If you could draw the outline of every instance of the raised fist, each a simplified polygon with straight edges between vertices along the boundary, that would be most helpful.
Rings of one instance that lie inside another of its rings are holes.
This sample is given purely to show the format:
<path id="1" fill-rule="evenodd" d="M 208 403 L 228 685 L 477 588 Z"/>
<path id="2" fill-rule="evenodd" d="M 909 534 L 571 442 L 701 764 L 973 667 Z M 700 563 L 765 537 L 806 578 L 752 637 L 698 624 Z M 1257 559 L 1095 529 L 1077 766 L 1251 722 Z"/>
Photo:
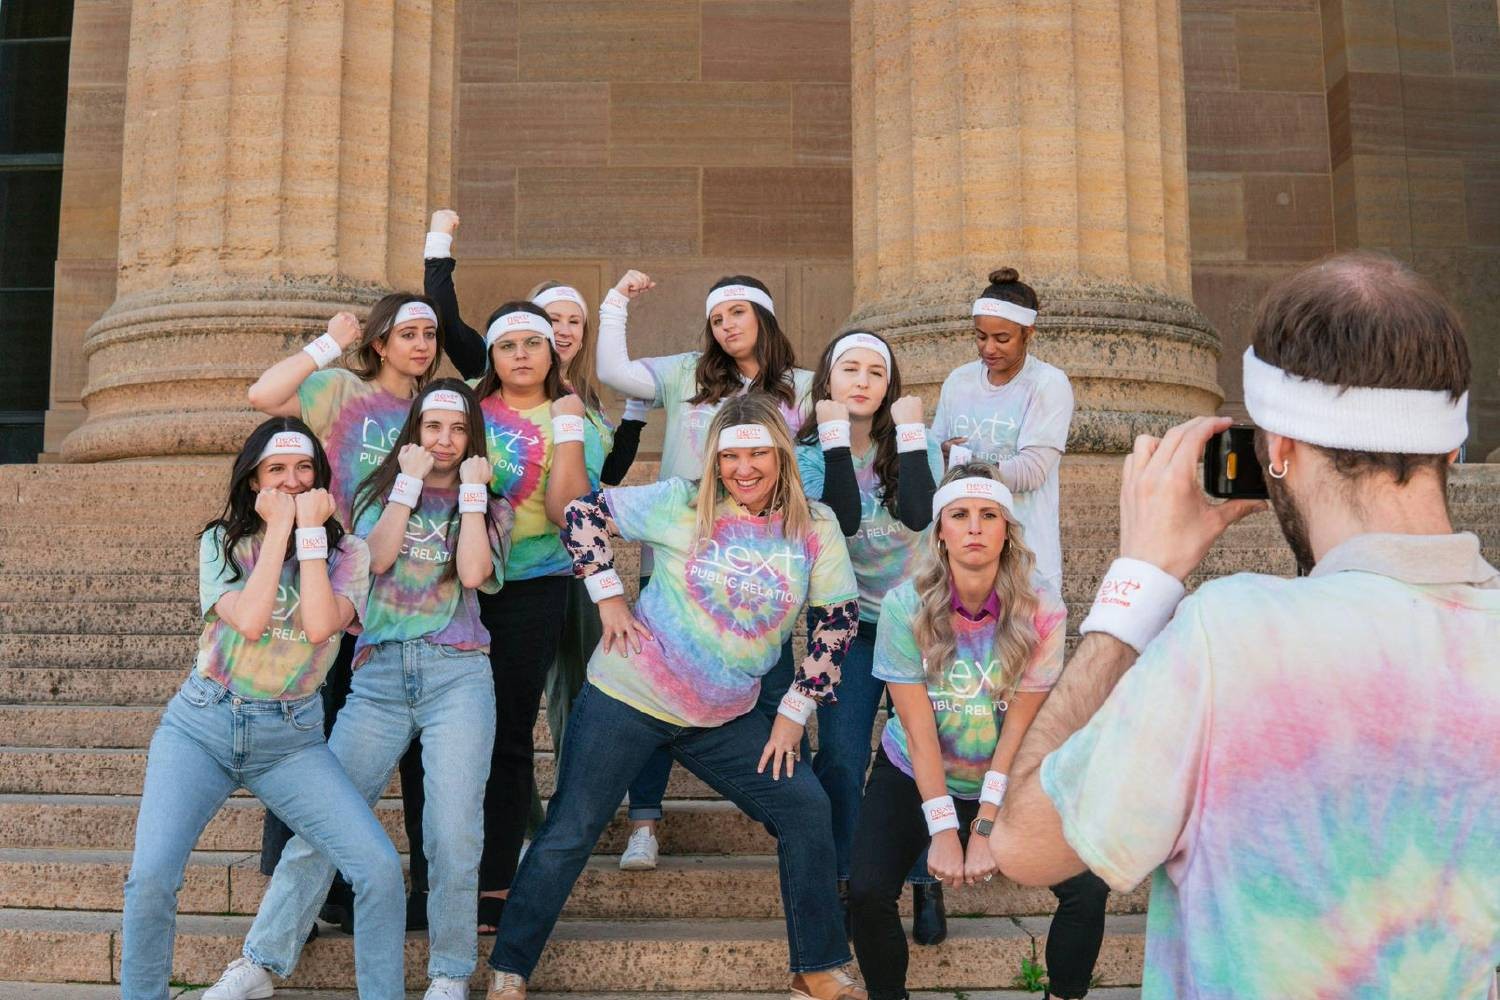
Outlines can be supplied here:
<path id="1" fill-rule="evenodd" d="M 580 397 L 575 394 L 568 394 L 552 402 L 550 408 L 550 413 L 553 417 L 565 415 L 577 416 L 581 417 L 585 415 L 585 407 Z"/>
<path id="2" fill-rule="evenodd" d="M 398 462 L 401 472 L 422 480 L 433 469 L 435 462 L 433 455 L 421 446 L 414 443 L 403 446 L 398 456 Z"/>
<path id="3" fill-rule="evenodd" d="M 296 519 L 298 528 L 308 528 L 322 526 L 334 512 L 334 501 L 326 489 L 311 489 L 295 497 Z"/>
<path id="4" fill-rule="evenodd" d="M 256 513 L 268 527 L 290 528 L 296 518 L 296 504 L 293 497 L 274 487 L 260 490 L 257 496 L 255 506 Z"/>
<path id="5" fill-rule="evenodd" d="M 918 395 L 905 395 L 894 401 L 891 405 L 891 414 L 893 421 L 897 424 L 911 424 L 923 422 L 923 401 Z"/>
<path id="6" fill-rule="evenodd" d="M 633 301 L 640 293 L 655 287 L 656 283 L 647 275 L 637 270 L 630 269 L 619 280 L 614 289 Z"/>
<path id="7" fill-rule="evenodd" d="M 327 326 L 327 332 L 343 349 L 347 350 L 359 340 L 362 332 L 359 321 L 353 313 L 348 311 L 341 311 L 332 316 L 329 320 Z"/>
<path id="8" fill-rule="evenodd" d="M 815 408 L 817 419 L 820 424 L 829 422 L 849 419 L 849 413 L 846 405 L 830 399 L 816 401 Z"/>
<path id="9" fill-rule="evenodd" d="M 458 214 L 450 209 L 439 209 L 433 213 L 430 225 L 430 231 L 445 234 L 451 236 L 455 234 L 460 222 Z"/>
<path id="10" fill-rule="evenodd" d="M 487 484 L 491 476 L 491 465 L 488 459 L 483 456 L 475 455 L 463 461 L 459 469 L 460 482 L 464 484 Z"/>

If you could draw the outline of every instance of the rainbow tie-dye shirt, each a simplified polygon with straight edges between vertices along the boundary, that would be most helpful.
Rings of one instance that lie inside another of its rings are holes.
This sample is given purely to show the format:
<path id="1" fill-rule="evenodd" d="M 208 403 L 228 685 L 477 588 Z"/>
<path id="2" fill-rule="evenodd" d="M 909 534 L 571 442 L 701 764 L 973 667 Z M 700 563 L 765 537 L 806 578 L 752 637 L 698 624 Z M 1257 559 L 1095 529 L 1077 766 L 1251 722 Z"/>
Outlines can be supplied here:
<path id="1" fill-rule="evenodd" d="M 929 676 L 912 628 L 920 603 L 913 582 L 907 580 L 884 598 L 879 618 L 872 670 L 875 679 L 896 684 L 925 684 L 935 718 L 949 794 L 958 798 L 977 799 L 996 747 L 1004 717 L 1004 691 L 999 688 L 1002 666 L 996 655 L 995 640 L 998 619 L 988 614 L 977 622 L 955 611 L 950 614 L 956 641 L 955 658 Z M 1066 610 L 1058 596 L 1044 587 L 1037 590 L 1038 606 L 1032 620 L 1039 640 L 1013 690 L 1021 692 L 1050 691 L 1063 671 Z M 897 714 L 890 715 L 880 745 L 893 764 L 909 776 L 914 776 L 905 729 Z"/>
<path id="2" fill-rule="evenodd" d="M 330 488 L 340 523 L 347 528 L 352 525 L 352 509 L 358 484 L 384 461 L 399 436 L 411 407 L 411 400 L 390 394 L 375 381 L 366 382 L 347 369 L 329 368 L 310 374 L 297 391 L 302 419 L 321 440 L 327 453 L 332 471 Z"/>
<path id="3" fill-rule="evenodd" d="M 912 531 L 893 515 L 880 498 L 880 481 L 875 467 L 876 449 L 872 446 L 864 455 L 852 458 L 861 501 L 860 529 L 846 541 L 859 590 L 860 620 L 873 623 L 878 620 L 883 596 L 912 574 L 918 553 L 920 533 Z M 821 445 L 798 445 L 797 459 L 807 497 L 822 500 L 826 467 Z M 935 483 L 942 477 L 942 458 L 938 440 L 929 436 L 927 455 Z"/>
<path id="4" fill-rule="evenodd" d="M 774 666 L 804 604 L 829 605 L 852 601 L 858 592 L 844 542 L 832 512 L 815 502 L 812 530 L 800 541 L 783 538 L 781 516 L 756 517 L 731 500 L 720 500 L 711 536 L 696 540 L 696 483 L 673 478 L 653 485 L 605 490 L 608 511 L 621 537 L 650 545 L 656 554 L 656 568 L 633 611 L 655 638 L 629 657 L 597 647 L 588 665 L 588 680 L 608 695 L 669 724 L 703 727 L 719 726 L 751 710 L 759 696 L 760 678 Z"/>
<path id="5" fill-rule="evenodd" d="M 1486 997 L 1500 953 L 1500 578 L 1483 560 L 1473 534 L 1432 536 L 1368 535 L 1355 537 L 1326 553 L 1309 578 L 1287 579 L 1243 574 L 1207 583 L 1180 605 L 1171 623 L 1131 667 L 1093 719 L 1042 762 L 1041 784 L 1062 818 L 1064 836 L 1083 862 L 1120 892 L 1152 875 L 1142 997 L 1259 1000 Z"/>
<path id="6" fill-rule="evenodd" d="M 308 641 L 301 619 L 299 563 L 294 555 L 283 562 L 270 623 L 258 642 L 250 642 L 218 616 L 214 606 L 227 592 L 243 590 L 259 556 L 263 535 L 243 537 L 235 544 L 235 558 L 241 571 L 238 579 L 230 583 L 231 570 L 223 556 L 222 527 L 201 535 L 199 589 L 201 610 L 205 623 L 199 639 L 195 670 L 240 697 L 257 700 L 295 700 L 316 692 L 339 653 L 340 634 L 316 645 Z M 327 569 L 333 594 L 347 598 L 354 605 L 356 626 L 365 613 L 369 584 L 369 552 L 363 540 L 346 532 L 328 554 Z"/>
<path id="7" fill-rule="evenodd" d="M 408 520 L 402 547 L 393 567 L 372 579 L 363 627 L 356 644 L 355 667 L 362 663 L 373 647 L 384 642 L 418 639 L 463 650 L 489 649 L 490 637 L 480 618 L 476 593 L 448 571 L 457 545 L 461 516 L 457 511 L 458 488 L 441 488 L 426 485 Z M 490 496 L 489 523 L 494 576 L 479 589 L 486 593 L 499 592 L 505 577 L 507 539 L 515 521 L 511 506 L 503 497 Z M 385 506 L 377 503 L 363 510 L 355 530 L 362 537 L 370 536 Z"/>

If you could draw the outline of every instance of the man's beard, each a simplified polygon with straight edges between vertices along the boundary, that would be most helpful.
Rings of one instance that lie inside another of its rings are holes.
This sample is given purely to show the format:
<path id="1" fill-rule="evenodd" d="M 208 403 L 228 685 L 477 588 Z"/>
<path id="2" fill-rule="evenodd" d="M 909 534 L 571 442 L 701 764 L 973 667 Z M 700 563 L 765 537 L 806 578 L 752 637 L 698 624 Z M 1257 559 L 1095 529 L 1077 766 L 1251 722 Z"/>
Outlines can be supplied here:
<path id="1" fill-rule="evenodd" d="M 1299 575 L 1305 576 L 1311 571 L 1316 561 L 1311 547 L 1307 525 L 1301 509 L 1283 481 L 1267 475 L 1266 482 L 1270 502 L 1284 536 L 1296 560 Z"/>

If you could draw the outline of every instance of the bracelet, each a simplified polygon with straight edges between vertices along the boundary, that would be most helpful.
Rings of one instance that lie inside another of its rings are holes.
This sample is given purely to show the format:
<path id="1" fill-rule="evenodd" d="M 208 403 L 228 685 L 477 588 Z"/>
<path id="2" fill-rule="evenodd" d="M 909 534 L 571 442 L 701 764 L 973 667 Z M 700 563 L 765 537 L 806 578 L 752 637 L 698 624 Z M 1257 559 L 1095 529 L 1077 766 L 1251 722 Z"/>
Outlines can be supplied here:
<path id="1" fill-rule="evenodd" d="M 583 417 L 566 414 L 560 414 L 552 417 L 552 429 L 554 446 L 564 443 L 577 442 L 582 443 L 585 438 L 585 422 Z"/>
<path id="2" fill-rule="evenodd" d="M 617 572 L 611 568 L 590 575 L 584 578 L 585 586 L 590 597 L 595 604 L 611 597 L 622 596 L 624 592 L 623 584 Z"/>
<path id="3" fill-rule="evenodd" d="M 326 528 L 322 526 L 307 528 L 296 528 L 295 533 L 295 540 L 296 556 L 299 561 L 306 560 L 326 559 L 328 554 L 328 542 Z"/>
<path id="4" fill-rule="evenodd" d="M 632 421 L 645 422 L 652 406 L 648 401 L 634 398 L 626 399 L 622 421 Z"/>
<path id="5" fill-rule="evenodd" d="M 318 369 L 322 369 L 340 357 L 343 353 L 343 349 L 339 344 L 330 334 L 325 333 L 303 347 L 303 351 L 313 359 Z"/>
<path id="6" fill-rule="evenodd" d="M 431 259 L 452 258 L 451 248 L 454 238 L 452 234 L 431 231 L 426 234 L 424 250 L 424 259 Z"/>
<path id="7" fill-rule="evenodd" d="M 776 713 L 802 725 L 806 725 L 817 705 L 816 700 L 797 689 L 795 684 L 783 696 Z"/>
<path id="8" fill-rule="evenodd" d="M 478 484 L 466 483 L 460 485 L 459 490 L 458 509 L 460 514 L 475 513 L 484 513 L 488 506 L 488 491 L 485 484 Z"/>
<path id="9" fill-rule="evenodd" d="M 925 451 L 927 445 L 925 424 L 918 422 L 907 424 L 897 424 L 896 431 L 897 453 L 903 453 L 913 451 Z"/>
<path id="10" fill-rule="evenodd" d="M 992 770 L 988 770 L 984 778 L 979 799 L 980 803 L 986 803 L 998 806 L 1002 803 L 1004 795 L 1008 786 L 1008 775 Z"/>
<path id="11" fill-rule="evenodd" d="M 1115 637 L 1140 653 L 1170 620 L 1186 591 L 1182 582 L 1155 565 L 1136 559 L 1122 557 L 1115 560 L 1102 581 L 1090 613 L 1080 627 L 1080 633 L 1103 632 Z"/>
<path id="12" fill-rule="evenodd" d="M 818 434 L 821 447 L 824 452 L 841 447 L 848 448 L 852 447 L 851 430 L 851 422 L 846 419 L 838 419 L 818 423 Z"/>
<path id="13" fill-rule="evenodd" d="M 415 510 L 419 502 L 423 487 L 423 480 L 404 473 L 398 473 L 387 499 L 387 503 L 398 503 L 409 507 Z"/>
<path id="14" fill-rule="evenodd" d="M 950 794 L 923 801 L 922 808 L 929 835 L 933 836 L 947 830 L 959 830 L 959 824 L 955 804 Z"/>

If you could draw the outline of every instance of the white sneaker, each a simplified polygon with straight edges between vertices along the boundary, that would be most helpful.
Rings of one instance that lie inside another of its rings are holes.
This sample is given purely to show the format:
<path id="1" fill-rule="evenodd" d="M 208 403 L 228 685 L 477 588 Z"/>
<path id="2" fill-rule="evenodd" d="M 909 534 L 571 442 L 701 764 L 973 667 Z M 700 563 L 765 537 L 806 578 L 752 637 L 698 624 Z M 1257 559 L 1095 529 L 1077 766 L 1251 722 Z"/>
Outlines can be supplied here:
<path id="1" fill-rule="evenodd" d="M 424 996 L 424 1000 L 467 1000 L 469 992 L 469 984 L 467 979 L 462 980 L 443 977 L 437 977 L 432 980 Z"/>
<path id="2" fill-rule="evenodd" d="M 622 855 L 619 864 L 620 869 L 626 871 L 647 871 L 656 869 L 658 860 L 658 841 L 650 827 L 640 827 L 631 834 L 625 851 Z"/>
<path id="3" fill-rule="evenodd" d="M 246 958 L 241 957 L 230 964 L 215 984 L 203 994 L 202 1000 L 266 1000 L 274 995 L 274 987 L 272 979 L 267 970 L 252 963 Z"/>

